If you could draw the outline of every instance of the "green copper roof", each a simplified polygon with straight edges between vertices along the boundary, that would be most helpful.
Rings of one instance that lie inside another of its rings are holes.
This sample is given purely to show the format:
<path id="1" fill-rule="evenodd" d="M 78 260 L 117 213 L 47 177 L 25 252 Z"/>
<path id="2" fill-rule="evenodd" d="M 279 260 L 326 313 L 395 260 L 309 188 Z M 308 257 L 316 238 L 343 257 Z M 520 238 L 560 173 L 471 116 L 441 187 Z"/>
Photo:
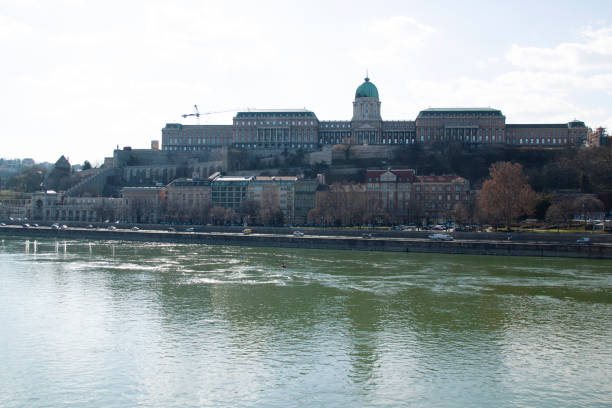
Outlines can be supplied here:
<path id="1" fill-rule="evenodd" d="M 378 91 L 376 87 L 373 83 L 371 83 L 369 77 L 365 77 L 365 82 L 358 87 L 355 94 L 355 98 L 364 97 L 373 97 L 378 99 L 379 98 Z"/>

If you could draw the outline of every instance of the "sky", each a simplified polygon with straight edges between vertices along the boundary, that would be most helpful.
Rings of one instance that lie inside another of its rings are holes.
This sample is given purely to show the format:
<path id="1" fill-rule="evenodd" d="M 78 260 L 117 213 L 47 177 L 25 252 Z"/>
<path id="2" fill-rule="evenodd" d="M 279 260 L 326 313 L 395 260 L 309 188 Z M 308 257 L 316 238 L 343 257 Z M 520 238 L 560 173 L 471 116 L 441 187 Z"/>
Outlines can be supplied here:
<path id="1" fill-rule="evenodd" d="M 491 107 L 502 110 L 508 123 L 565 123 L 578 118 L 591 127 L 612 127 L 612 1 L 410 1 L 264 1 L 170 1 L 0 0 L 0 157 L 53 162 L 63 154 L 75 165 L 87 160 L 98 165 L 118 147 L 149 148 L 151 140 L 161 140 L 161 129 L 168 123 L 198 124 L 195 118 L 182 119 L 181 114 L 192 113 L 195 103 L 201 112 L 224 112 L 202 116 L 200 124 L 230 124 L 236 111 L 251 108 L 305 108 L 313 111 L 320 120 L 350 120 L 355 90 L 367 73 L 379 91 L 383 120 L 414 120 L 420 110 L 431 107 Z"/>

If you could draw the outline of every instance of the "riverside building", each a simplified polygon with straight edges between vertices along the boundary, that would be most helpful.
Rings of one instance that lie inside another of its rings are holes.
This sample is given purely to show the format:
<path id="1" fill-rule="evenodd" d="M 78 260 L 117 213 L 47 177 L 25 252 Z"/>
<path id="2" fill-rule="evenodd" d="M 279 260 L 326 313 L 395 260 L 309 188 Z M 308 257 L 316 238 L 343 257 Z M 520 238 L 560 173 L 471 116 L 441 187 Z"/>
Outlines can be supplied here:
<path id="1" fill-rule="evenodd" d="M 380 203 L 381 209 L 386 213 L 433 221 L 444 221 L 451 218 L 451 211 L 459 204 L 465 204 L 471 199 L 471 193 L 469 181 L 457 175 L 448 175 L 436 176 L 426 175 L 422 176 L 416 175 L 413 169 L 390 170 L 367 170 L 365 178 L 367 192 Z"/>
<path id="2" fill-rule="evenodd" d="M 448 143 L 457 142 L 479 145 L 522 147 L 559 147 L 583 145 L 587 141 L 588 129 L 583 122 L 576 120 L 566 123 L 538 124 L 508 124 L 501 110 L 490 108 L 431 108 L 420 111 L 415 120 L 395 121 L 383 121 L 381 114 L 381 104 L 377 87 L 366 77 L 364 81 L 356 90 L 353 102 L 353 115 L 351 120 L 319 120 L 314 112 L 304 109 L 257 109 L 237 112 L 231 125 L 185 125 L 177 123 L 168 123 L 162 130 L 162 149 L 172 151 L 203 151 L 226 147 L 230 147 L 248 150 L 318 150 L 327 145 L 345 144 L 352 145 L 396 145 Z"/>

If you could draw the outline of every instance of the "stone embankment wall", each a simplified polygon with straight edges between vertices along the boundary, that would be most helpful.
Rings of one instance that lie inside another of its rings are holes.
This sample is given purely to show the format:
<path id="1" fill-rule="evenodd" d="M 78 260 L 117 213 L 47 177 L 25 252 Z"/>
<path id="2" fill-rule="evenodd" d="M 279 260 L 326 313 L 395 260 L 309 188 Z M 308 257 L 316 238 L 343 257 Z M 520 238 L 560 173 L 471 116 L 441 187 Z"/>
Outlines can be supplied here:
<path id="1" fill-rule="evenodd" d="M 16 227 L 0 227 L 0 235 L 65 239 L 117 240 L 131 241 L 162 242 L 216 245 L 231 245 L 348 250 L 403 252 L 517 256 L 560 257 L 604 259 L 612 259 L 612 243 L 579 244 L 572 242 L 517 241 L 475 240 L 460 239 L 453 241 L 433 241 L 426 238 L 397 238 L 375 236 L 371 238 L 363 238 L 359 236 L 346 236 L 328 235 L 296 237 L 291 235 L 273 234 L 234 234 L 222 233 L 147 231 L 72 229 L 56 231 L 49 228 L 35 228 L 27 229 Z"/>

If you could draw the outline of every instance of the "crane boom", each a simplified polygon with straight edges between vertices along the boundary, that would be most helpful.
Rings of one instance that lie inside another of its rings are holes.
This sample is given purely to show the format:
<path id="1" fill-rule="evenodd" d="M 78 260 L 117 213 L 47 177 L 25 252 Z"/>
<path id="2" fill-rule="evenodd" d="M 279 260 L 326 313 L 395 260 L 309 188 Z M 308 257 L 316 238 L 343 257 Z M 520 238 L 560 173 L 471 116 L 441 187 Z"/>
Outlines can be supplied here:
<path id="1" fill-rule="evenodd" d="M 186 114 L 184 114 L 180 115 L 184 118 L 190 117 L 194 116 L 199 119 L 201 117 L 199 116 L 214 114 L 220 113 L 224 113 L 236 111 L 236 109 L 225 110 L 219 111 L 214 111 L 204 112 L 200 113 L 198 108 L 197 105 L 194 105 L 194 113 Z"/>
<path id="2" fill-rule="evenodd" d="M 187 114 L 183 114 L 182 117 L 184 118 L 192 116 L 196 116 L 198 118 L 200 117 L 200 113 L 198 109 L 197 105 L 194 105 L 194 109 L 195 113 Z"/>

